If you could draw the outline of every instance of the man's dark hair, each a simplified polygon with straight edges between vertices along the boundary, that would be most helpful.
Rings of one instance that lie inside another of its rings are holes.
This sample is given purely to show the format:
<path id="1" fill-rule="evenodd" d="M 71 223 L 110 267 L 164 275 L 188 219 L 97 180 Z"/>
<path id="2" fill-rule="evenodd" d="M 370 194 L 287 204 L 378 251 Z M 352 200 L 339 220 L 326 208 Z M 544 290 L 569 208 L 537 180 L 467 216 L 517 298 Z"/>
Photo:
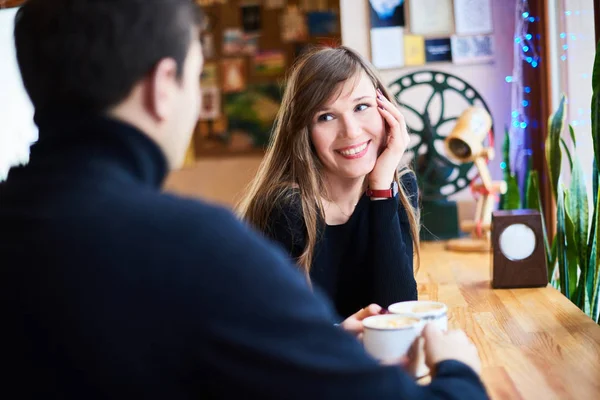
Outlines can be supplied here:
<path id="1" fill-rule="evenodd" d="M 36 110 L 59 109 L 66 108 L 88 112 L 104 112 L 127 97 L 136 83 L 152 70 L 158 61 L 169 56 L 177 62 L 178 75 L 181 76 L 184 62 L 188 52 L 194 27 L 201 24 L 200 10 L 191 0 L 28 0 L 17 13 L 14 32 L 17 58 L 25 87 Z"/>

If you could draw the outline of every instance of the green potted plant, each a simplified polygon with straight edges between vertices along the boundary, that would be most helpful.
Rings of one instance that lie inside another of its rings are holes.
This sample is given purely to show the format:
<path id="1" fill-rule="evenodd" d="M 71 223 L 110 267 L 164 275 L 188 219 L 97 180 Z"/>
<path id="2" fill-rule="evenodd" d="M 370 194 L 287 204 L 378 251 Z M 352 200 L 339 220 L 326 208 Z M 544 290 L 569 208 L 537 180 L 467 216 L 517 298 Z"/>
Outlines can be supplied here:
<path id="1" fill-rule="evenodd" d="M 546 141 L 546 158 L 553 197 L 557 208 L 555 237 L 550 241 L 544 226 L 544 240 L 548 265 L 550 283 L 595 321 L 599 323 L 600 278 L 600 252 L 596 249 L 600 241 L 600 203 L 597 162 L 600 158 L 600 43 L 599 41 L 594 64 L 592 81 L 593 91 L 591 106 L 592 116 L 592 136 L 594 147 L 592 200 L 588 198 L 586 183 L 581 164 L 576 152 L 571 152 L 562 136 L 565 132 L 565 109 L 566 97 L 562 95 L 558 108 L 550 117 L 548 123 L 548 135 Z M 531 170 L 528 177 L 524 207 L 538 210 L 543 214 L 539 191 L 539 179 L 537 171 Z M 503 204 L 504 208 L 515 208 L 517 203 L 518 188 L 509 186 L 509 192 L 517 192 L 507 195 Z M 567 157 L 571 175 L 568 185 L 563 180 L 561 170 L 563 154 Z M 575 150 L 577 145 L 577 136 L 573 128 L 569 125 L 569 133 Z"/>

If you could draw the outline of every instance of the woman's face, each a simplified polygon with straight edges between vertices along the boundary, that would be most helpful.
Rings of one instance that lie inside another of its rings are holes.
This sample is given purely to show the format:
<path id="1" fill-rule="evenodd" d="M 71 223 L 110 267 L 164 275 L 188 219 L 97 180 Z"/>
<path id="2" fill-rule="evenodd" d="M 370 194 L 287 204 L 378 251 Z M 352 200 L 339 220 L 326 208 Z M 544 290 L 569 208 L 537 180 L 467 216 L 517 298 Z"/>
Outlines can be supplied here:
<path id="1" fill-rule="evenodd" d="M 367 75 L 363 72 L 338 85 L 338 89 L 325 104 L 314 116 L 310 128 L 311 139 L 318 157 L 330 178 L 363 178 L 373 170 L 386 136 L 386 127 L 382 116 L 377 108 L 376 97 L 376 89 Z"/>

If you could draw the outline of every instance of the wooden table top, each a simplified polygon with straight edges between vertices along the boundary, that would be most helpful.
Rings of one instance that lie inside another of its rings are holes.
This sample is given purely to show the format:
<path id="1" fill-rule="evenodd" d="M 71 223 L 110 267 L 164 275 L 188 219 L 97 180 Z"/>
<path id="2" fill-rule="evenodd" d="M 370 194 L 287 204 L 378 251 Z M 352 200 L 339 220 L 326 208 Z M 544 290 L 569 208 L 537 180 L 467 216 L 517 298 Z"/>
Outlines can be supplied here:
<path id="1" fill-rule="evenodd" d="M 475 344 L 482 360 L 482 378 L 492 399 L 600 399 L 600 327 L 555 289 L 550 286 L 543 288 L 493 290 L 490 285 L 490 254 L 450 252 L 445 250 L 443 243 L 423 242 L 421 248 L 421 266 L 417 278 L 420 299 L 441 301 L 449 306 L 449 327 L 463 329 Z"/>

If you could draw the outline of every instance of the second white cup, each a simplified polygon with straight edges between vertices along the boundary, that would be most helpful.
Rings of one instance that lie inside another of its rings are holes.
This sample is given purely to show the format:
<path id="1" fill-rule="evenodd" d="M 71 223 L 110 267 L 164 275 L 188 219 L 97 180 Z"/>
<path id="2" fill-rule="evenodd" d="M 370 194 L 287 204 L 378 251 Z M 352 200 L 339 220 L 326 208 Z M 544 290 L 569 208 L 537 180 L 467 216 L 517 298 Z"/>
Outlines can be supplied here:
<path id="1" fill-rule="evenodd" d="M 448 307 L 443 303 L 435 301 L 421 300 L 416 301 L 408 301 L 391 304 L 388 308 L 388 311 L 393 314 L 410 315 L 421 319 L 426 323 L 434 323 L 441 331 L 448 331 Z"/>

